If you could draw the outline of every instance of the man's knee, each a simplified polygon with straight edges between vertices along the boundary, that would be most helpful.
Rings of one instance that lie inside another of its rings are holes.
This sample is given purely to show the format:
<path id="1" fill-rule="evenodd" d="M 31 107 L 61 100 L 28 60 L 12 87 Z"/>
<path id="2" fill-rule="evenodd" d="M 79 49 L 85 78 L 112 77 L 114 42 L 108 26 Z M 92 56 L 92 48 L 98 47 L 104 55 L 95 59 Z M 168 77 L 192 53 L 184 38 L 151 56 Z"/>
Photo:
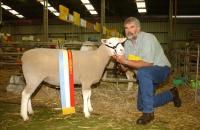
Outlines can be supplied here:
<path id="1" fill-rule="evenodd" d="M 150 77 L 150 75 L 148 69 L 149 68 L 144 68 L 146 67 L 138 69 L 137 74 L 137 76 L 136 76 L 138 80 L 145 77 Z"/>

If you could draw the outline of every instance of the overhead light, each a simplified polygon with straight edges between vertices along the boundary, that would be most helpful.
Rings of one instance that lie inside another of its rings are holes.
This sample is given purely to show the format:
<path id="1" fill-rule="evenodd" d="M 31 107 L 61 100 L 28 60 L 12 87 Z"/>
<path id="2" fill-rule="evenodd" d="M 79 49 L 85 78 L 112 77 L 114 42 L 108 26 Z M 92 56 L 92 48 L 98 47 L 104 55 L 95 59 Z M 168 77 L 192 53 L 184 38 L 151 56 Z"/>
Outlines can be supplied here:
<path id="1" fill-rule="evenodd" d="M 89 0 L 82 0 L 80 1 L 84 4 L 90 4 Z"/>
<path id="2" fill-rule="evenodd" d="M 24 18 L 24 16 L 19 14 L 15 16 L 19 17 L 17 18 Z"/>
<path id="3" fill-rule="evenodd" d="M 90 14 L 95 15 L 97 15 L 98 14 L 96 10 L 95 10 L 93 6 L 90 2 L 89 0 L 81 0 L 81 1 L 90 13 Z"/>
<path id="4" fill-rule="evenodd" d="M 48 7 L 48 9 L 52 12 L 56 12 L 55 8 L 51 6 L 52 7 Z"/>
<path id="5" fill-rule="evenodd" d="M 177 15 L 176 18 L 200 18 L 200 15 Z M 175 16 L 171 16 L 174 18 L 175 18 Z"/>
<path id="6" fill-rule="evenodd" d="M 136 5 L 139 13 L 146 13 L 147 12 L 145 0 L 136 0 Z"/>
<path id="7" fill-rule="evenodd" d="M 56 16 L 59 16 L 60 13 L 58 12 L 54 12 L 52 13 Z"/>
<path id="8" fill-rule="evenodd" d="M 59 12 L 53 7 L 48 3 L 47 2 L 48 10 L 54 14 L 55 16 L 59 16 Z M 37 1 L 40 2 L 44 7 L 44 1 L 39 1 L 41 0 Z"/>
<path id="9" fill-rule="evenodd" d="M 146 13 L 147 12 L 146 9 L 138 9 L 138 12 L 141 13 Z"/>
<path id="10" fill-rule="evenodd" d="M 94 8 L 91 4 L 88 4 L 84 6 L 89 10 L 94 10 Z"/>
<path id="11" fill-rule="evenodd" d="M 94 15 L 98 14 L 97 11 L 93 10 L 89 11 L 90 13 L 90 14 Z"/>
<path id="12" fill-rule="evenodd" d="M 146 6 L 145 2 L 136 2 L 137 8 L 146 8 Z"/>
<path id="13" fill-rule="evenodd" d="M 13 10 L 7 10 L 11 13 L 15 15 L 20 13 L 16 12 L 18 11 Z"/>
<path id="14" fill-rule="evenodd" d="M 1 7 L 7 11 L 8 11 L 19 18 L 24 18 L 24 16 L 20 14 L 16 11 L 14 10 L 10 7 L 6 5 L 1 2 Z"/>
<path id="15" fill-rule="evenodd" d="M 40 2 L 44 7 L 44 1 L 40 1 Z M 48 2 L 47 5 L 48 7 L 51 6 Z"/>
<path id="16" fill-rule="evenodd" d="M 11 8 L 9 6 L 5 5 L 2 5 L 0 6 L 6 10 L 10 10 Z"/>

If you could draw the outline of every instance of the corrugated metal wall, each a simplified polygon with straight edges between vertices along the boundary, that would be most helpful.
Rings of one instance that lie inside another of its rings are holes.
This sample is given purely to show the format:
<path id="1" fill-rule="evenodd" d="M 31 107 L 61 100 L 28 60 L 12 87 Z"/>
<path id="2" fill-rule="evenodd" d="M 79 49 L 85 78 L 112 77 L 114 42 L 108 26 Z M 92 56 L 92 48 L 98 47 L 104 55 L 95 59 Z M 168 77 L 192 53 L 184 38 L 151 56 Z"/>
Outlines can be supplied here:
<path id="1" fill-rule="evenodd" d="M 78 27 L 70 24 L 65 24 L 67 25 L 49 25 L 49 35 L 50 39 L 63 39 L 68 41 L 75 40 L 81 41 L 92 40 L 99 40 L 100 38 L 100 34 L 82 27 Z M 42 38 L 41 34 L 42 34 L 43 27 L 39 25 L 36 25 L 32 26 L 9 26 L 2 28 L 2 32 L 4 32 L 11 33 L 13 41 L 18 41 L 22 39 L 21 37 L 23 36 L 32 35 L 35 37 L 35 40 L 41 40 Z M 166 22 L 143 22 L 142 24 L 141 22 L 142 30 L 144 31 L 152 33 L 156 36 L 161 43 L 167 43 L 168 41 L 168 32 L 169 24 Z M 177 24 L 175 27 L 175 32 L 173 36 L 175 41 L 186 41 L 188 38 L 188 31 L 193 28 L 200 28 L 200 24 Z M 123 29 L 123 23 L 108 23 L 107 22 L 106 27 L 110 29 L 117 29 L 121 34 L 124 30 Z"/>
<path id="2" fill-rule="evenodd" d="M 68 41 L 76 40 L 80 41 L 84 41 L 89 39 L 91 37 L 95 37 L 97 40 L 99 37 L 99 33 L 97 33 L 95 32 L 82 27 L 78 27 L 70 24 L 65 24 L 67 25 L 49 25 L 49 36 L 50 40 L 53 39 L 62 39 Z M 21 41 L 22 37 L 23 36 L 27 36 L 32 35 L 34 36 L 34 40 L 42 40 L 43 27 L 40 25 L 36 25 L 32 26 L 10 26 L 4 27 L 3 32 L 6 32 L 11 33 L 13 41 Z"/>
<path id="3" fill-rule="evenodd" d="M 153 33 L 158 39 L 161 43 L 167 43 L 168 41 L 168 37 L 169 23 L 167 22 L 143 22 L 142 24 L 141 22 L 142 31 L 149 32 L 149 33 Z M 196 28 L 200 28 L 200 24 L 193 24 L 187 23 L 189 24 L 177 24 L 173 27 L 175 27 L 174 31 L 175 31 L 173 36 L 173 40 L 176 41 L 187 41 L 188 37 L 188 34 L 190 30 Z M 114 24 L 107 24 L 107 27 L 110 28 L 116 28 L 121 32 L 123 32 L 123 23 L 116 24 L 116 23 Z"/>
<path id="4" fill-rule="evenodd" d="M 156 36 L 160 43 L 167 43 L 168 33 L 168 24 L 165 22 L 144 22 L 146 23 L 141 23 L 141 27 L 142 31 L 143 31 L 147 32 L 152 33 Z"/>

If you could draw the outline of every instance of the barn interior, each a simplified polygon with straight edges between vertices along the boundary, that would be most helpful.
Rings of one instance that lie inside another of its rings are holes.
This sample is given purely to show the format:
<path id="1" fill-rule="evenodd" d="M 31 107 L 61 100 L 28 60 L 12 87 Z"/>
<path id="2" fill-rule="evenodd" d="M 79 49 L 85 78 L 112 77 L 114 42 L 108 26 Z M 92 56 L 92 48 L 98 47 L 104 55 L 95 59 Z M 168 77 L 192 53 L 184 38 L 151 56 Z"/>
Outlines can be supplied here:
<path id="1" fill-rule="evenodd" d="M 108 129 L 170 129 L 183 129 L 187 130 L 192 129 L 196 130 L 200 129 L 200 79 L 199 75 L 200 41 L 200 0 L 122 0 L 26 0 L 0 0 L 1 4 L 0 11 L 0 106 L 0 129 L 4 130 L 9 129 Z M 178 87 L 182 101 L 182 106 L 177 109 L 170 103 L 162 107 L 156 108 L 155 116 L 155 120 L 146 126 L 138 126 L 135 122 L 141 113 L 137 109 L 137 93 L 138 85 L 135 78 L 131 80 L 126 79 L 125 73 L 119 72 L 114 68 L 106 67 L 100 82 L 92 87 L 92 96 L 91 98 L 94 111 L 89 119 L 85 119 L 82 111 L 83 105 L 81 90 L 81 86 L 75 85 L 75 102 L 76 113 L 71 115 L 63 116 L 61 113 L 60 94 L 58 86 L 55 86 L 42 82 L 33 96 L 33 107 L 36 114 L 31 117 L 31 121 L 24 122 L 20 116 L 21 93 L 26 83 L 23 78 L 21 57 L 25 51 L 35 48 L 67 49 L 78 50 L 84 45 L 98 47 L 101 43 L 101 39 L 116 37 L 125 38 L 123 21 L 130 16 L 140 19 L 141 25 L 141 30 L 145 32 L 151 33 L 157 38 L 169 60 L 172 66 L 170 75 L 167 81 L 158 88 L 158 92 L 168 89 L 172 87 Z M 127 84 L 131 82 L 135 85 L 127 91 Z"/>

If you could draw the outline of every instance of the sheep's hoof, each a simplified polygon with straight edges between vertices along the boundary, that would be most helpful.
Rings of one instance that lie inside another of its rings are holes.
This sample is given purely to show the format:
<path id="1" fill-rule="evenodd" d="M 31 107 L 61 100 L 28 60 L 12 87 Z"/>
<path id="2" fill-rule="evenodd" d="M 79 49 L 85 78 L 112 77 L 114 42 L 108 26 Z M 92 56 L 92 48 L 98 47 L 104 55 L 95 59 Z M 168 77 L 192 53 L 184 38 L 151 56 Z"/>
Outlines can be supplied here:
<path id="1" fill-rule="evenodd" d="M 93 111 L 93 110 L 92 106 L 91 108 L 88 109 L 90 113 L 91 112 Z"/>
<path id="2" fill-rule="evenodd" d="M 29 119 L 29 117 L 27 116 L 24 117 L 23 115 L 22 117 L 24 121 L 28 121 Z"/>
<path id="3" fill-rule="evenodd" d="M 89 118 L 90 117 L 90 113 L 85 113 L 85 118 Z"/>
<path id="4" fill-rule="evenodd" d="M 32 115 L 35 113 L 33 112 L 35 111 L 31 110 L 27 112 Z"/>

